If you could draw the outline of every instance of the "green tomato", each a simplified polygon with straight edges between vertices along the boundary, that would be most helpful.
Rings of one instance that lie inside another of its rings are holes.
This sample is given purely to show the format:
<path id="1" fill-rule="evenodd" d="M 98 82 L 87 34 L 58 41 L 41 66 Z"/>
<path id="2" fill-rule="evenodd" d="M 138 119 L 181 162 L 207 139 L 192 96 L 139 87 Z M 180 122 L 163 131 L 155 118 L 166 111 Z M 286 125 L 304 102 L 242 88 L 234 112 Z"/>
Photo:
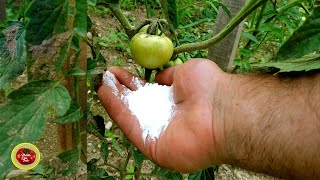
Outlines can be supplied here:
<path id="1" fill-rule="evenodd" d="M 174 60 L 174 65 L 184 64 L 183 63 L 183 61 L 179 58 L 178 58 Z"/>
<path id="2" fill-rule="evenodd" d="M 171 67 L 175 65 L 174 62 L 175 61 L 169 61 L 168 63 L 163 66 L 166 68 Z"/>
<path id="3" fill-rule="evenodd" d="M 170 59 L 173 53 L 174 48 L 171 40 L 165 36 L 150 35 L 146 33 L 137 33 L 131 40 L 130 45 L 130 49 L 133 60 L 140 65 L 145 68 L 152 69 L 156 69 L 166 64 Z"/>

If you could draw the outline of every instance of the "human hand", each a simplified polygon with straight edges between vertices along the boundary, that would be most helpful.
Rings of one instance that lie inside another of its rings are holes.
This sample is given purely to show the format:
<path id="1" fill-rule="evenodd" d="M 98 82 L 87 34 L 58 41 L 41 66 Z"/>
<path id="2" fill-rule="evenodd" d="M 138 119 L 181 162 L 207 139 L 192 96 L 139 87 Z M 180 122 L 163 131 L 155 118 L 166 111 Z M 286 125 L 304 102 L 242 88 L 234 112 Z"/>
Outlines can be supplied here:
<path id="1" fill-rule="evenodd" d="M 227 76 L 212 62 L 208 60 L 198 59 L 193 59 L 181 65 L 172 67 L 158 73 L 155 80 L 160 84 L 173 86 L 173 96 L 175 104 L 175 112 L 167 128 L 156 141 L 147 139 L 145 145 L 141 135 L 142 132 L 138 121 L 125 104 L 119 97 L 127 88 L 134 91 L 138 88 L 131 82 L 134 76 L 125 70 L 114 67 L 108 68 L 115 76 L 115 85 L 119 92 L 114 94 L 114 88 L 109 85 L 104 85 L 99 88 L 98 95 L 101 102 L 110 116 L 133 144 L 147 157 L 161 167 L 181 172 L 190 172 L 195 171 L 209 167 L 216 163 L 222 163 L 224 156 L 224 139 L 223 104 L 221 100 L 224 90 L 220 88 L 223 81 Z M 140 83 L 146 83 L 142 79 Z"/>

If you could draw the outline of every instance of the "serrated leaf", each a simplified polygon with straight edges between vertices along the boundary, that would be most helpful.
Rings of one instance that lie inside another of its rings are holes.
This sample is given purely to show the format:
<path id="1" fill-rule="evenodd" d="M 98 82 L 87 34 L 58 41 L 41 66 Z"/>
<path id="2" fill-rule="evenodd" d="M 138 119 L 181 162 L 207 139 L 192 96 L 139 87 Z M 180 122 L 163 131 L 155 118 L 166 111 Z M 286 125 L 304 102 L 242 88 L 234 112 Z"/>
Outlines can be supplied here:
<path id="1" fill-rule="evenodd" d="M 68 75 L 77 76 L 85 76 L 86 74 L 87 73 L 83 70 L 78 68 L 72 68 L 68 73 Z"/>
<path id="2" fill-rule="evenodd" d="M 18 144 L 24 142 L 32 142 L 38 139 L 42 136 L 45 127 L 47 114 L 49 108 L 53 108 L 59 116 L 65 114 L 70 104 L 71 99 L 67 90 L 65 87 L 61 86 L 55 81 L 42 80 L 40 81 L 34 81 L 30 82 L 18 89 L 8 95 L 9 100 L 7 103 L 0 105 L 0 155 L 0 174 L 2 179 L 13 166 L 10 159 L 10 154 L 13 148 Z"/>
<path id="3" fill-rule="evenodd" d="M 75 7 L 76 11 L 75 15 L 74 24 L 74 31 L 79 35 L 82 37 L 86 37 L 87 29 L 87 0 L 78 0 L 74 2 L 76 3 Z"/>
<path id="4" fill-rule="evenodd" d="M 66 114 L 60 117 L 55 118 L 53 121 L 54 123 L 61 124 L 67 124 L 76 122 L 80 120 L 83 114 L 81 108 L 77 102 L 72 102 L 69 109 L 66 113 Z"/>
<path id="5" fill-rule="evenodd" d="M 302 26 L 298 28 L 288 40 L 283 44 L 278 53 L 276 57 L 277 61 L 283 61 L 292 58 L 298 58 L 315 51 L 319 49 L 320 39 L 320 7 L 318 7 L 314 9 L 313 13 L 305 22 Z"/>
<path id="6" fill-rule="evenodd" d="M 133 151 L 132 155 L 133 154 L 134 161 L 137 167 L 141 167 L 144 159 L 145 161 L 146 159 L 146 157 L 139 151 L 135 149 L 131 150 Z"/>
<path id="7" fill-rule="evenodd" d="M 0 89 L 2 89 L 6 84 L 11 83 L 20 75 L 22 74 L 25 69 L 26 61 L 25 36 L 25 27 L 22 23 L 18 23 L 6 29 L 1 33 L 0 34 Z"/>
<path id="8" fill-rule="evenodd" d="M 49 39 L 55 33 L 57 34 L 68 31 L 68 26 L 69 4 L 69 0 L 35 0 L 30 3 L 30 6 L 26 14 L 29 19 L 29 22 L 27 26 L 26 41 L 32 45 L 37 45 L 41 44 L 43 40 Z"/>
<path id="9" fill-rule="evenodd" d="M 247 38 L 251 40 L 256 43 L 259 43 L 258 39 L 253 35 L 247 32 L 243 32 L 243 34 L 242 35 Z"/>
<path id="10" fill-rule="evenodd" d="M 109 147 L 107 142 L 105 141 L 104 140 L 101 144 L 100 153 L 101 158 L 105 161 L 103 162 L 107 162 L 108 158 L 109 151 L 108 147 Z"/>
<path id="11" fill-rule="evenodd" d="M 295 72 L 304 71 L 309 71 L 313 70 L 320 69 L 320 56 L 319 54 L 315 54 L 315 55 L 308 56 L 296 59 L 289 59 L 282 61 L 271 62 L 260 64 L 256 64 L 250 65 L 254 67 L 265 68 L 271 67 L 279 69 L 278 73 L 279 72 L 290 72 L 297 71 Z"/>
<path id="12" fill-rule="evenodd" d="M 190 173 L 188 177 L 188 180 L 210 180 L 214 179 L 214 170 L 211 166 L 210 168 L 208 168 L 204 170 L 202 170 L 198 172 Z"/>
<path id="13" fill-rule="evenodd" d="M 68 168 L 62 171 L 62 175 L 66 176 L 67 175 L 71 173 L 74 173 L 76 169 L 78 161 L 79 161 L 79 154 L 80 154 L 79 150 L 73 149 L 75 150 L 68 150 L 63 152 L 58 155 L 59 159 L 64 163 L 69 163 L 68 166 Z"/>

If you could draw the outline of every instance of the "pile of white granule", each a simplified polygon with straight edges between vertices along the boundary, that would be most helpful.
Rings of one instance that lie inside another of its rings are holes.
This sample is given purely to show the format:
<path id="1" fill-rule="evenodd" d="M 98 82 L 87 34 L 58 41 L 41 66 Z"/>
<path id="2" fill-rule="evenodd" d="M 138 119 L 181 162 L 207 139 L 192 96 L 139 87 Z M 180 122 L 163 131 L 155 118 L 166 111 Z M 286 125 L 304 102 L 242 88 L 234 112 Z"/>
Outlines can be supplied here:
<path id="1" fill-rule="evenodd" d="M 133 78 L 131 83 L 132 83 L 139 88 L 135 91 L 125 91 L 120 97 L 125 103 L 131 111 L 136 117 L 139 122 L 142 133 L 142 138 L 145 143 L 147 136 L 153 140 L 158 139 L 162 131 L 164 131 L 169 123 L 174 111 L 174 106 L 172 88 L 171 86 L 166 86 L 160 85 L 156 83 L 152 84 L 147 82 L 145 85 L 141 85 L 139 80 L 137 78 Z M 103 83 L 109 86 L 113 89 L 115 95 L 117 95 L 118 91 L 115 84 L 115 79 L 114 75 L 110 71 L 106 71 L 103 77 Z"/>

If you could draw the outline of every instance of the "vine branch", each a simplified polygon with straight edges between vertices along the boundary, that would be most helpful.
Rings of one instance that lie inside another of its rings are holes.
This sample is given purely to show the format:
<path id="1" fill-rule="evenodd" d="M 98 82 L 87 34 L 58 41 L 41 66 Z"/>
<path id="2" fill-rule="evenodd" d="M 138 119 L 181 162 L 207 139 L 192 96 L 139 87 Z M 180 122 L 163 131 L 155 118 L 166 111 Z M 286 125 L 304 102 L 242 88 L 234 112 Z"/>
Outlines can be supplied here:
<path id="1" fill-rule="evenodd" d="M 235 29 L 241 22 L 255 10 L 267 1 L 268 0 L 250 0 L 240 11 L 226 26 L 222 31 L 213 37 L 207 40 L 201 42 L 191 43 L 186 44 L 179 46 L 174 49 L 174 54 L 179 54 L 179 53 L 192 51 L 204 49 L 208 47 L 218 43 Z"/>

